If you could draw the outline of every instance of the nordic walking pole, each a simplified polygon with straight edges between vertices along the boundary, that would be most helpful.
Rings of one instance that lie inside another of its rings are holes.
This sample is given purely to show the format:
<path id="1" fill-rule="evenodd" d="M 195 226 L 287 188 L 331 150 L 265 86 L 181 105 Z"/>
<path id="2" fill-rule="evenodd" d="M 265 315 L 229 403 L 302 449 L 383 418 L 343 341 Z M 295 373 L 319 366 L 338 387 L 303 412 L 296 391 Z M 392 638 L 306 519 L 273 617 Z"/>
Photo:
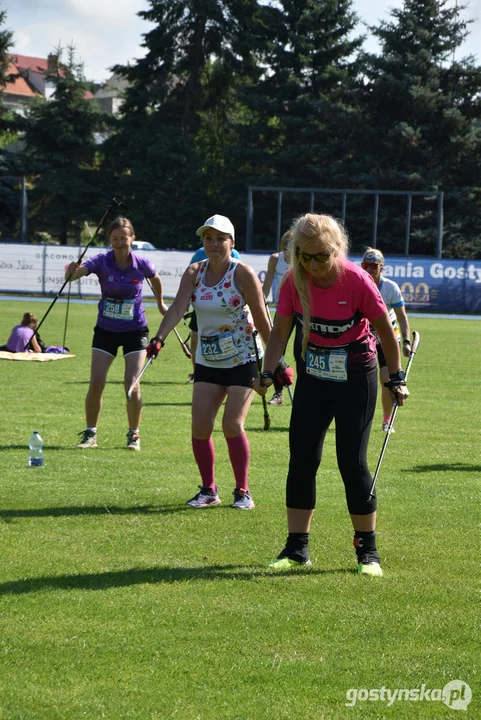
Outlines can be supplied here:
<path id="1" fill-rule="evenodd" d="M 380 469 L 390 436 L 392 433 L 392 429 L 399 405 L 395 401 L 393 411 L 384 442 L 382 447 L 380 456 L 377 465 L 368 499 L 370 503 L 375 496 L 374 491 Z M 414 331 L 413 334 L 413 341 L 410 354 L 406 368 L 405 374 L 405 378 L 407 381 L 408 376 L 413 360 L 418 348 L 420 340 L 420 336 L 418 332 Z"/>
<path id="2" fill-rule="evenodd" d="M 187 358 L 192 359 L 192 354 L 189 348 L 185 342 L 182 339 L 176 328 L 174 326 L 173 330 L 180 344 L 183 351 Z M 145 278 L 152 292 L 153 292 L 153 288 L 149 278 Z"/>
<path id="3" fill-rule="evenodd" d="M 90 241 L 86 246 L 78 259 L 77 264 L 79 266 L 85 254 L 94 241 L 101 229 L 107 217 L 112 210 L 122 208 L 127 209 L 125 205 L 116 198 L 112 198 L 111 204 L 108 205 L 101 219 L 97 228 Z M 70 273 L 64 282 L 62 286 L 50 305 L 43 317 L 40 321 L 32 337 L 36 337 L 41 326 L 47 317 L 49 313 L 58 299 L 74 273 Z M 27 345 L 26 345 L 25 350 L 27 349 L 28 345 L 31 341 L 31 337 Z"/>
<path id="4" fill-rule="evenodd" d="M 261 371 L 262 371 L 256 339 L 257 339 L 258 332 L 256 329 L 253 333 L 254 345 L 255 354 L 259 380 L 261 380 Z M 264 429 L 265 431 L 269 430 L 270 426 L 270 417 L 268 412 L 267 403 L 265 395 L 262 395 L 263 408 L 264 412 Z"/>
<path id="5" fill-rule="evenodd" d="M 164 341 L 159 338 L 152 338 L 147 348 L 147 355 L 148 359 L 139 374 L 134 380 L 126 394 L 128 400 L 130 400 L 133 394 L 133 391 L 140 381 L 143 375 L 149 366 L 152 362 L 158 355 L 160 351 L 164 346 Z"/>
<path id="6" fill-rule="evenodd" d="M 139 374 L 134 380 L 132 384 L 126 394 L 128 400 L 130 400 L 132 396 L 134 390 L 136 386 L 140 381 L 143 375 L 149 366 L 152 362 L 154 358 L 152 355 L 145 364 Z"/>
<path id="7" fill-rule="evenodd" d="M 183 351 L 187 358 L 192 359 L 192 354 L 190 350 L 187 345 L 182 339 L 176 328 L 172 328 L 181 346 Z"/>
<path id="8" fill-rule="evenodd" d="M 67 303 L 65 321 L 63 340 L 62 346 L 65 348 L 66 344 L 66 339 L 68 320 L 69 310 L 70 300 L 71 286 L 69 283 L 67 298 Z"/>
<path id="9" fill-rule="evenodd" d="M 273 329 L 273 324 L 271 316 L 266 297 L 263 295 L 265 306 L 266 311 L 271 330 Z M 293 397 L 291 389 L 289 385 L 286 385 L 290 399 L 292 405 L 293 401 Z M 280 363 L 285 363 L 285 359 L 283 354 L 280 359 Z"/>

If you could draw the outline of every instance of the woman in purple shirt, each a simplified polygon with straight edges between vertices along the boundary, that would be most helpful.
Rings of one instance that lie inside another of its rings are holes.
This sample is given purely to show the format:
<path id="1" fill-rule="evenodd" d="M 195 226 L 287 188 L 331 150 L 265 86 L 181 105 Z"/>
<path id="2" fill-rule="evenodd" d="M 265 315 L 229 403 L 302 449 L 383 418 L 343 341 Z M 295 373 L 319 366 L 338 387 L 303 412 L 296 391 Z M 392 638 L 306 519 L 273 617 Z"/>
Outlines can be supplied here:
<path id="1" fill-rule="evenodd" d="M 4 350 L 15 353 L 18 352 L 31 351 L 41 353 L 42 350 L 35 335 L 35 330 L 38 324 L 36 316 L 30 313 L 26 312 L 23 317 L 20 325 L 14 327 L 8 340 L 6 345 L 0 347 L 0 350 Z"/>
<path id="2" fill-rule="evenodd" d="M 71 263 L 66 270 L 66 279 L 71 273 L 70 282 L 92 273 L 97 275 L 101 287 L 102 297 L 98 305 L 98 316 L 93 338 L 90 382 L 85 404 L 87 426 L 77 447 L 82 448 L 97 448 L 97 424 L 102 404 L 102 395 L 106 382 L 108 370 L 117 354 L 118 348 L 122 345 L 125 362 L 124 384 L 126 393 L 143 367 L 149 338 L 149 332 L 142 302 L 142 281 L 148 278 L 155 296 L 160 313 L 164 315 L 167 309 L 163 301 L 161 280 L 150 260 L 138 256 L 130 250 L 135 237 L 133 226 L 127 218 L 118 217 L 110 225 L 107 234 L 112 247 L 109 252 L 96 255 L 79 265 L 75 262 Z M 137 384 L 127 404 L 129 430 L 127 434 L 127 449 L 140 450 L 140 440 L 139 429 L 142 407 L 140 388 Z"/>

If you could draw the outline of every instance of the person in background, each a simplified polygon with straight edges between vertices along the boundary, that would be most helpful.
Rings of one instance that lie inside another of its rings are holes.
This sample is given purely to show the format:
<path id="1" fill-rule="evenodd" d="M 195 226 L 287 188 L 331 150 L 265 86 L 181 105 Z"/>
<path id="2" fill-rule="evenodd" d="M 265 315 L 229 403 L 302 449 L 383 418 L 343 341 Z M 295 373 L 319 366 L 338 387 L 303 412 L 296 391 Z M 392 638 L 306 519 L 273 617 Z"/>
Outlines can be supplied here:
<path id="1" fill-rule="evenodd" d="M 163 299 L 161 281 L 151 261 L 132 252 L 131 246 L 135 238 L 134 228 L 126 217 L 118 217 L 110 224 L 107 234 L 112 249 L 106 253 L 101 253 L 85 261 L 79 267 L 78 262 L 72 262 L 67 268 L 65 275 L 71 282 L 92 273 L 98 276 L 102 294 L 98 307 L 97 323 L 94 331 L 89 389 L 85 401 L 86 429 L 80 433 L 83 437 L 77 447 L 84 449 L 97 447 L 97 426 L 102 404 L 102 396 L 110 366 L 117 355 L 118 349 L 122 345 L 125 363 L 124 386 L 126 393 L 143 367 L 149 340 L 149 331 L 142 301 L 143 280 L 149 277 L 159 311 L 163 315 L 168 311 Z M 139 428 L 142 409 L 141 388 L 137 385 L 127 403 L 127 413 L 129 428 L 127 435 L 127 449 L 140 451 L 140 439 Z"/>
<path id="2" fill-rule="evenodd" d="M 254 326 L 264 341 L 268 340 L 270 329 L 260 282 L 253 268 L 232 258 L 235 239 L 234 227 L 227 217 L 216 214 L 208 219 L 196 232 L 202 239 L 207 259 L 190 265 L 183 274 L 178 292 L 149 347 L 148 356 L 156 357 L 168 334 L 182 318 L 190 302 L 198 318 L 199 343 L 197 347 L 192 404 L 192 448 L 202 481 L 199 492 L 185 504 L 193 508 L 207 508 L 221 503 L 215 479 L 215 454 L 212 436 L 216 417 L 225 399 L 222 426 L 235 478 L 234 501 L 231 507 L 241 510 L 252 510 L 254 505 L 248 482 L 250 450 L 244 427 L 244 423 L 253 398 L 253 383 L 257 375 L 255 343 L 260 357 L 263 351 Z"/>
<path id="3" fill-rule="evenodd" d="M 42 348 L 39 343 L 35 334 L 35 331 L 38 325 L 38 321 L 36 316 L 26 311 L 23 316 L 21 323 L 13 328 L 6 345 L 0 347 L 0 350 L 16 353 L 19 352 L 30 351 L 38 353 L 42 353 Z"/>
<path id="4" fill-rule="evenodd" d="M 286 486 L 288 537 L 284 549 L 269 565 L 273 571 L 311 565 L 308 548 L 310 526 L 316 502 L 316 477 L 328 428 L 334 419 L 338 467 L 344 484 L 348 508 L 354 532 L 354 541 L 360 575 L 383 576 L 376 544 L 376 497 L 370 502 L 371 475 L 367 465 L 368 442 L 376 404 L 377 380 L 376 343 L 369 324 L 376 328 L 387 362 L 390 378 L 388 387 L 402 406 L 408 394 L 400 360 L 399 348 L 386 307 L 374 282 L 361 268 L 347 260 L 348 240 L 342 224 L 330 216 L 308 213 L 295 221 L 292 227 L 291 270 L 282 285 L 274 324 L 265 353 L 264 371 L 253 386 L 262 396 L 272 381 L 274 372 L 295 316 L 303 321 L 301 356 L 303 368 L 299 364 L 289 431 L 290 460 Z M 329 552 L 329 537 L 325 537 L 324 552 Z"/>
<path id="5" fill-rule="evenodd" d="M 279 297 L 280 288 L 284 277 L 289 268 L 290 261 L 289 250 L 289 244 L 291 237 L 291 231 L 289 230 L 281 236 L 280 247 L 280 251 L 272 254 L 269 259 L 267 272 L 264 280 L 263 287 L 264 295 L 267 301 L 272 287 L 272 294 L 273 302 L 277 305 Z M 269 405 L 282 405 L 284 402 L 283 387 L 276 376 L 274 380 L 274 393 L 272 397 L 268 402 Z"/>
<path id="6" fill-rule="evenodd" d="M 190 318 L 189 328 L 191 333 L 190 344 L 190 348 L 192 356 L 193 372 L 188 377 L 187 383 L 194 383 L 195 360 L 198 341 L 198 330 L 197 317 L 194 309 Z M 204 247 L 202 247 L 197 249 L 190 261 L 190 265 L 194 264 L 206 259 L 207 257 Z M 240 260 L 240 256 L 237 250 L 233 247 L 231 257 Z"/>
<path id="7" fill-rule="evenodd" d="M 402 335 L 402 347 L 404 357 L 409 357 L 411 350 L 410 330 L 409 321 L 406 313 L 404 299 L 398 284 L 391 280 L 382 276 L 382 272 L 384 265 L 384 255 L 379 250 L 368 247 L 365 251 L 360 265 L 374 280 L 389 311 L 389 316 L 399 342 Z M 392 395 L 385 384 L 389 379 L 389 373 L 385 357 L 379 340 L 377 337 L 377 350 L 380 372 L 379 377 L 382 390 L 381 396 L 383 411 L 382 431 L 387 432 L 390 424 L 392 409 Z M 390 432 L 395 432 L 393 428 Z M 402 332 L 400 337 L 399 330 Z"/>

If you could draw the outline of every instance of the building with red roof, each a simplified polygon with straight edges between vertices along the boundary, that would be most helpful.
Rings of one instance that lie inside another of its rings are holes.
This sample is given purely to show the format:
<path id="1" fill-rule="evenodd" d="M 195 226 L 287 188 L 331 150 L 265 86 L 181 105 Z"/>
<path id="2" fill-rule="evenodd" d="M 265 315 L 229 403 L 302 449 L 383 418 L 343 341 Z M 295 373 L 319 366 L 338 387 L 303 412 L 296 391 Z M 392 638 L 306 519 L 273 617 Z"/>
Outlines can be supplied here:
<path id="1" fill-rule="evenodd" d="M 23 115 L 30 101 L 36 97 L 42 97 L 47 99 L 53 94 L 54 88 L 53 84 L 47 77 L 47 73 L 64 72 L 59 62 L 58 54 L 49 54 L 47 58 L 41 58 L 21 55 L 13 53 L 8 53 L 9 63 L 7 74 L 15 77 L 1 89 L 5 107 L 13 110 Z M 85 91 L 84 99 L 92 99 L 94 95 L 89 91 Z"/>

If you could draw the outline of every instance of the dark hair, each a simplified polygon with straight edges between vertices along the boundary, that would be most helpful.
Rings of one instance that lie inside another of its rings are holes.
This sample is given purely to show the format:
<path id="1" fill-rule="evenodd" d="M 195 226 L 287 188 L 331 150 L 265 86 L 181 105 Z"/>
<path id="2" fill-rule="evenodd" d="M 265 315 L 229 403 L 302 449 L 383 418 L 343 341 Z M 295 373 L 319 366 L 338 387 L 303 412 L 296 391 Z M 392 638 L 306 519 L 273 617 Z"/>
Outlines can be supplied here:
<path id="1" fill-rule="evenodd" d="M 21 320 L 21 325 L 26 326 L 30 326 L 33 322 L 36 326 L 37 322 L 37 317 L 34 315 L 30 313 L 26 312 L 23 317 L 22 322 Z"/>
<path id="2" fill-rule="evenodd" d="M 132 223 L 126 218 L 122 216 L 117 216 L 111 223 L 108 228 L 107 233 L 107 237 L 110 238 L 111 233 L 115 230 L 119 228 L 126 228 L 133 237 L 135 233 Z"/>

